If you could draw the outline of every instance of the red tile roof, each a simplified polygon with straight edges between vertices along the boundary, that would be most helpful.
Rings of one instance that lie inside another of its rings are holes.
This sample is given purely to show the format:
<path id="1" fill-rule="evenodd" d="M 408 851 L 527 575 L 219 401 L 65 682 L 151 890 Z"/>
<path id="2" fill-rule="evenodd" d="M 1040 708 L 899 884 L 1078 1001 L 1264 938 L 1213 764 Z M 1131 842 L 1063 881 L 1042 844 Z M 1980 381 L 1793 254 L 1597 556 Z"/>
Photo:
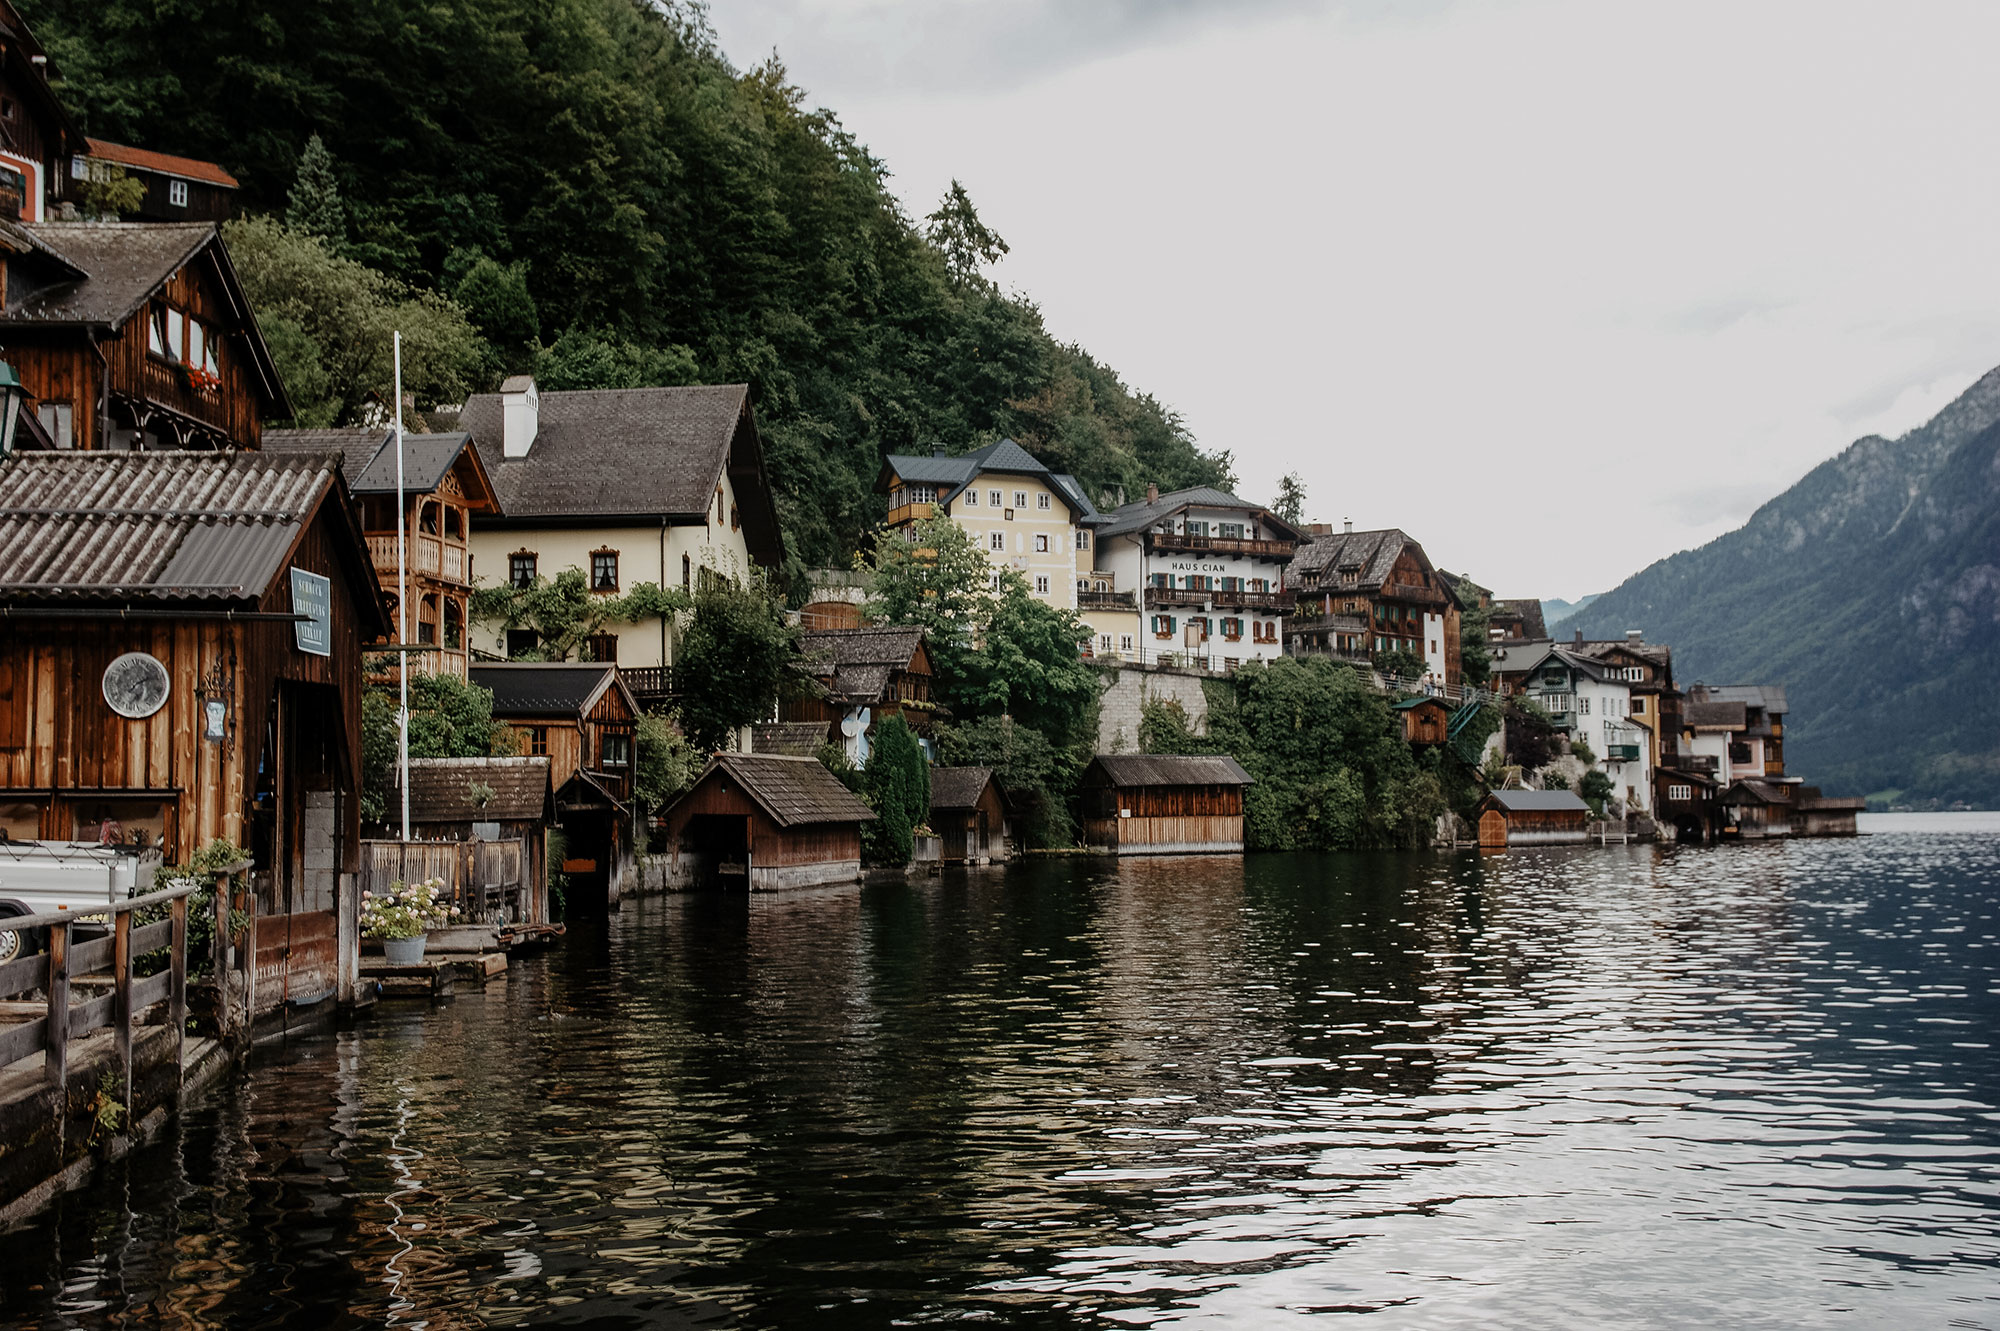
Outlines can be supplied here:
<path id="1" fill-rule="evenodd" d="M 216 164 L 119 144 L 91 137 L 87 140 L 90 156 L 138 169 L 176 176 L 232 189 L 239 188 L 239 182 Z"/>

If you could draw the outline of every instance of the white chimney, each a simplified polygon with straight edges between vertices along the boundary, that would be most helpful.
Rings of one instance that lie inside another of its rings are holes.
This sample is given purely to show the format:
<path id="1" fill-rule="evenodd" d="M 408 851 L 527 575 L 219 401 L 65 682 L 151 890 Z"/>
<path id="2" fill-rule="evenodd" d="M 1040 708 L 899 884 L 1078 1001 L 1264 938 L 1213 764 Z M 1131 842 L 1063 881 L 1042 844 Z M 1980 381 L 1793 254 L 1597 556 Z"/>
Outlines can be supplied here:
<path id="1" fill-rule="evenodd" d="M 1353 526 L 1351 518 L 1344 520 L 1344 532 L 1350 535 L 1353 531 Z"/>
<path id="2" fill-rule="evenodd" d="M 1637 646 L 1642 644 L 1643 640 L 1643 631 L 1638 629 L 1628 629 L 1626 632 L 1626 638 L 1629 646 Z"/>
<path id="3" fill-rule="evenodd" d="M 528 456 L 538 432 L 539 400 L 535 382 L 531 376 L 519 375 L 507 378 L 501 386 L 503 456 L 509 460 Z"/>

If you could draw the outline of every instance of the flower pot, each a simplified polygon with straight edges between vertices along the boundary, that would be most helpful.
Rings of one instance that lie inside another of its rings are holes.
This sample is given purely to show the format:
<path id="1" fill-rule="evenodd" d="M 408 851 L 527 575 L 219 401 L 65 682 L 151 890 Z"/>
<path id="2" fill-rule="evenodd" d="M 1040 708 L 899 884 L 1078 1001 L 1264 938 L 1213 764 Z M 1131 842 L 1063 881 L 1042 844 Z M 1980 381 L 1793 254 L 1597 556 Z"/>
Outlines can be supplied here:
<path id="1" fill-rule="evenodd" d="M 386 962 L 392 965 L 415 965 L 421 963 L 425 955 L 426 937 L 420 934 L 410 938 L 382 940 Z"/>

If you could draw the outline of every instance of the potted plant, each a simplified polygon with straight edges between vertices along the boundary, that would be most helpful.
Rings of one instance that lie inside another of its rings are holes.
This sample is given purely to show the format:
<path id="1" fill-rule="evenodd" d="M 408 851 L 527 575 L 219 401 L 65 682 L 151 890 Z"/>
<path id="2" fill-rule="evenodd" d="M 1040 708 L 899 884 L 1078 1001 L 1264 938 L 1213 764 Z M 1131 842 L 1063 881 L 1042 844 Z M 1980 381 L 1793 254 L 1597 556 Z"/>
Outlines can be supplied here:
<path id="1" fill-rule="evenodd" d="M 360 926 L 363 936 L 382 941 L 386 960 L 393 965 L 412 965 L 422 962 L 425 950 L 425 930 L 448 924 L 460 912 L 440 899 L 445 881 L 434 877 L 415 884 L 396 882 L 381 896 L 364 890 L 361 906 Z"/>

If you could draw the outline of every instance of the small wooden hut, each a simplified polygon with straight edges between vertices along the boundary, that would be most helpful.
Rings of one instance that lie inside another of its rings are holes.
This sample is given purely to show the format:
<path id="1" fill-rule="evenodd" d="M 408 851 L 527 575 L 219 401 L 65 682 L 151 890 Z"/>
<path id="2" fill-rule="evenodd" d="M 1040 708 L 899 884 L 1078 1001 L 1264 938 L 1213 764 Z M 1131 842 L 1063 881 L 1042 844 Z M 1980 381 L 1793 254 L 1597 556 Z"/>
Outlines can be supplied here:
<path id="1" fill-rule="evenodd" d="M 1157 854 L 1242 853 L 1244 846 L 1243 794 L 1253 780 L 1232 756 L 1118 755 L 1099 754 L 1093 760 L 1081 778 L 1085 846 L 1118 855 Z"/>
<path id="2" fill-rule="evenodd" d="M 1563 790 L 1526 790 L 1504 789 L 1491 792 L 1477 809 L 1480 845 L 1486 848 L 1502 848 L 1512 845 L 1547 844 L 1582 844 L 1588 840 L 1589 806 L 1574 792 Z"/>
<path id="3" fill-rule="evenodd" d="M 1449 738 L 1450 709 L 1441 699 L 1434 696 L 1418 696 L 1397 702 L 1394 707 L 1402 722 L 1406 742 L 1413 746 L 1443 746 Z"/>
<path id="4" fill-rule="evenodd" d="M 546 832 L 555 819 L 549 760 L 545 757 L 466 757 L 410 760 L 410 810 L 412 835 L 426 840 L 467 843 L 456 886 L 479 905 L 478 919 L 484 920 L 491 909 L 503 911 L 508 923 L 547 923 Z M 369 843 L 368 849 L 392 850 L 396 843 Z"/>
<path id="5" fill-rule="evenodd" d="M 665 819 L 670 855 L 667 882 L 675 886 L 717 886 L 762 891 L 860 880 L 861 824 L 877 816 L 816 759 L 762 754 L 723 753 L 714 758 L 693 787 L 668 809 Z"/>
<path id="6" fill-rule="evenodd" d="M 941 838 L 943 862 L 983 863 L 1006 857 L 1008 829 L 1003 793 L 992 769 L 983 767 L 939 767 L 930 770 L 930 821 L 933 831 Z"/>

